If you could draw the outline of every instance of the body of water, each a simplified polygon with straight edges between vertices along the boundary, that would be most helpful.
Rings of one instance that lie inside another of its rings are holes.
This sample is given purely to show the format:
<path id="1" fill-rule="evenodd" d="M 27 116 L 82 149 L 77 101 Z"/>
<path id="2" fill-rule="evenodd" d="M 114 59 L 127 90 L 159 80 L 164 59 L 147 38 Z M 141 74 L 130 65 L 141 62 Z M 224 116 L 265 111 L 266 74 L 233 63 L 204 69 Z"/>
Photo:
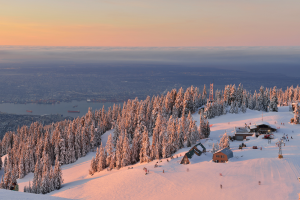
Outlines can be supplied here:
<path id="1" fill-rule="evenodd" d="M 113 107 L 113 103 L 108 102 L 106 103 L 89 102 L 85 101 L 74 101 L 70 102 L 62 102 L 58 104 L 36 104 L 32 103 L 24 104 L 4 103 L 0 104 L 0 112 L 2 112 L 10 114 L 22 114 L 35 115 L 56 114 L 60 114 L 64 116 L 70 116 L 75 118 L 79 116 L 80 117 L 84 115 L 88 112 L 88 108 L 91 107 L 93 111 L 94 110 L 98 110 L 102 108 L 104 106 L 106 110 L 110 107 Z M 73 111 L 80 111 L 80 113 L 69 113 L 68 110 Z M 29 110 L 33 112 L 31 113 L 26 111 Z M 115 103 L 118 104 L 123 104 L 121 103 Z"/>

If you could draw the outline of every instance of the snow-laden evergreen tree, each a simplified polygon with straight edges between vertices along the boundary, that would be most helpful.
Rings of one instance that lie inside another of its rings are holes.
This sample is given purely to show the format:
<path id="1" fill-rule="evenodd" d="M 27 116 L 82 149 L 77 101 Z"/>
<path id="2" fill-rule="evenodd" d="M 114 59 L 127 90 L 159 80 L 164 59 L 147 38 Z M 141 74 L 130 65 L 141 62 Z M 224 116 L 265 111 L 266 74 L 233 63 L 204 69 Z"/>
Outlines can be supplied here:
<path id="1" fill-rule="evenodd" d="M 228 106 L 226 101 L 224 101 L 223 105 L 222 109 L 223 107 L 222 112 L 223 115 L 227 114 L 227 106 Z"/>
<path id="2" fill-rule="evenodd" d="M 111 158 L 109 168 L 111 169 L 115 168 L 116 164 L 116 157 L 114 152 Z"/>
<path id="3" fill-rule="evenodd" d="M 123 167 L 127 166 L 131 164 L 131 151 L 130 147 L 129 140 L 126 134 L 125 135 L 123 142 L 123 150 L 122 148 L 123 152 L 121 166 L 122 167 Z"/>
<path id="4" fill-rule="evenodd" d="M 19 177 L 20 179 L 24 177 L 25 175 L 24 161 L 23 156 L 21 156 L 19 164 Z"/>
<path id="5" fill-rule="evenodd" d="M 206 118 L 205 121 L 206 125 L 206 129 L 205 134 L 206 132 L 205 138 L 209 138 L 210 134 L 210 127 L 209 122 Z"/>
<path id="6" fill-rule="evenodd" d="M 52 166 L 51 166 L 49 170 L 49 192 L 51 192 L 55 190 L 54 183 L 54 172 Z M 31 185 L 30 187 L 30 181 L 29 183 L 29 189 L 32 193 Z"/>
<path id="7" fill-rule="evenodd" d="M 300 109 L 297 103 L 294 111 L 294 122 L 295 124 L 299 124 L 300 122 Z"/>
<path id="8" fill-rule="evenodd" d="M 35 166 L 33 181 L 32 179 L 32 193 L 34 193 L 38 194 L 38 191 L 40 191 L 40 185 L 38 183 L 38 179 L 40 171 L 40 163 L 38 159 Z"/>
<path id="9" fill-rule="evenodd" d="M 213 142 L 212 148 L 212 152 L 213 154 L 217 151 L 215 147 L 215 144 Z"/>
<path id="10" fill-rule="evenodd" d="M 231 106 L 229 111 L 231 114 L 235 113 L 235 107 L 236 103 L 235 102 L 231 102 Z"/>
<path id="11" fill-rule="evenodd" d="M 230 103 L 235 103 L 236 99 L 237 101 L 236 87 L 234 84 L 230 89 Z"/>
<path id="12" fill-rule="evenodd" d="M 272 91 L 271 93 L 270 100 L 269 111 L 272 112 L 278 112 L 278 101 L 277 94 L 277 90 L 276 86 L 275 86 Z"/>
<path id="13" fill-rule="evenodd" d="M 193 121 L 190 123 L 191 137 L 191 142 L 192 144 L 196 144 L 197 140 L 198 140 L 200 139 L 198 129 L 195 123 L 195 121 Z M 174 151 L 173 153 L 175 153 Z"/>
<path id="14" fill-rule="evenodd" d="M 244 113 L 246 113 L 247 109 L 246 107 L 246 103 L 244 102 L 243 102 L 241 107 L 241 111 Z"/>
<path id="15" fill-rule="evenodd" d="M 230 144 L 228 136 L 226 132 L 222 135 L 222 136 L 220 140 L 219 147 L 220 149 L 229 148 L 230 146 Z"/>
<path id="16" fill-rule="evenodd" d="M 90 142 L 91 149 L 93 152 L 97 144 L 97 137 L 95 129 L 95 127 L 94 122 L 92 126 L 91 125 L 90 133 L 91 137 Z"/>
<path id="17" fill-rule="evenodd" d="M 202 111 L 200 114 L 200 119 L 199 130 L 200 138 L 206 138 L 207 133 L 206 132 L 207 128 L 205 127 L 207 127 L 205 118 L 204 117 Z"/>
<path id="18" fill-rule="evenodd" d="M 40 191 L 43 195 L 44 194 L 51 192 L 48 190 L 50 189 L 49 170 L 46 164 L 45 166 L 44 164 L 43 168 L 42 183 L 41 181 Z"/>
<path id="19" fill-rule="evenodd" d="M 81 127 L 79 122 L 79 126 L 78 124 L 75 136 L 75 158 L 77 159 L 81 158 L 82 154 L 81 153 Z"/>
<path id="20" fill-rule="evenodd" d="M 99 149 L 100 154 L 99 152 L 99 157 L 97 165 L 97 171 L 99 172 L 105 169 L 106 167 L 106 158 L 104 149 L 102 145 L 102 142 Z"/>
<path id="21" fill-rule="evenodd" d="M 61 164 L 64 164 L 65 163 L 66 155 L 66 149 L 65 140 L 61 135 L 60 137 L 59 144 L 60 150 L 60 154 L 59 156 L 60 160 L 59 160 Z"/>
<path id="22" fill-rule="evenodd" d="M 89 175 L 93 175 L 97 170 L 97 168 L 95 162 L 95 158 L 93 157 L 90 164 Z"/>
<path id="23" fill-rule="evenodd" d="M 1 180 L 0 185 L 0 189 L 6 189 L 4 181 L 3 174 Z"/>
<path id="24" fill-rule="evenodd" d="M 7 190 L 8 187 L 9 189 L 12 183 L 11 176 L 11 170 L 9 166 L 8 169 L 7 169 L 5 174 L 4 175 L 4 186 Z"/>
<path id="25" fill-rule="evenodd" d="M 243 94 L 241 95 L 243 95 L 242 99 L 242 103 L 245 103 L 246 108 L 248 108 L 248 94 L 246 90 L 243 90 Z"/>
<path id="26" fill-rule="evenodd" d="M 266 111 L 265 108 L 267 105 L 263 104 L 265 103 L 264 100 L 264 88 L 265 87 L 261 86 L 260 91 L 257 98 L 257 105 L 256 107 L 258 111 Z"/>
<path id="27" fill-rule="evenodd" d="M 250 95 L 249 94 L 248 101 L 248 108 L 252 110 L 254 110 L 254 106 L 255 108 L 254 104 L 253 97 Z"/>
<path id="28" fill-rule="evenodd" d="M 176 140 L 177 136 L 176 127 L 176 122 L 177 124 L 176 118 L 174 121 L 172 117 L 172 115 L 169 119 L 167 128 L 168 144 L 171 153 L 175 153 L 177 151 Z"/>
<path id="29" fill-rule="evenodd" d="M 168 150 L 169 150 L 168 145 L 168 143 L 165 137 L 163 137 L 162 144 L 162 156 L 163 158 L 167 158 L 170 153 Z"/>
<path id="30" fill-rule="evenodd" d="M 216 152 L 220 150 L 219 144 L 218 143 L 214 143 L 215 150 Z"/>
<path id="31" fill-rule="evenodd" d="M 163 125 L 162 126 L 163 121 L 162 120 L 162 116 L 159 114 L 157 117 L 156 123 L 155 124 L 155 128 L 153 129 L 152 146 L 150 156 L 153 160 L 154 159 L 157 157 L 156 152 L 156 144 L 160 142 L 159 140 L 159 136 L 162 131 Z"/>
<path id="32" fill-rule="evenodd" d="M 184 135 L 186 134 L 184 134 L 181 121 L 183 119 L 179 120 L 178 119 L 177 128 L 177 143 L 178 149 L 180 149 L 184 147 Z"/>
<path id="33" fill-rule="evenodd" d="M 116 167 L 117 169 L 121 168 L 121 164 L 122 160 L 123 150 L 122 151 L 123 145 L 122 146 L 123 142 L 123 135 L 121 134 L 118 139 L 117 141 L 115 155 L 116 163 Z"/>
<path id="34" fill-rule="evenodd" d="M 138 126 L 135 131 L 134 134 L 134 139 L 133 137 L 131 152 L 132 152 L 131 157 L 132 164 L 133 163 L 135 163 L 139 161 L 139 158 L 141 146 L 142 131 L 140 126 Z"/>
<path id="35" fill-rule="evenodd" d="M 54 180 L 53 178 L 54 183 L 54 187 L 57 191 L 58 190 L 61 188 L 63 181 L 61 168 L 59 162 L 57 158 L 55 162 L 54 175 Z"/>
<path id="36" fill-rule="evenodd" d="M 264 109 L 265 112 L 268 112 L 269 108 L 270 100 L 270 95 L 271 91 L 269 94 L 269 90 L 267 87 L 264 92 L 264 97 L 263 101 Z"/>
<path id="37" fill-rule="evenodd" d="M 237 114 L 238 114 L 239 110 L 238 103 L 236 100 L 234 108 L 234 113 Z"/>
<path id="38" fill-rule="evenodd" d="M 142 145 L 140 153 L 140 161 L 141 163 L 145 162 L 149 162 L 151 161 L 150 154 L 150 144 L 149 140 L 148 131 L 145 129 L 143 133 L 142 144 L 140 145 Z"/>
<path id="39" fill-rule="evenodd" d="M 74 144 L 75 142 L 74 133 L 72 131 L 72 127 L 70 123 L 68 133 L 68 146 L 67 153 L 66 151 L 68 163 L 74 163 L 76 161 L 75 152 Z"/>
<path id="40" fill-rule="evenodd" d="M 224 102 L 228 105 L 229 104 L 230 106 L 230 89 L 229 85 L 226 85 L 224 91 Z"/>
<path id="41" fill-rule="evenodd" d="M 253 102 L 255 103 L 254 110 L 256 110 L 260 111 L 260 110 L 262 106 L 261 102 L 262 102 L 260 97 L 259 99 L 259 94 L 256 95 L 256 100 Z"/>
<path id="42" fill-rule="evenodd" d="M 243 87 L 241 83 L 240 83 L 236 92 L 236 99 L 237 107 L 240 108 L 242 104 L 243 96 Z"/>
<path id="43" fill-rule="evenodd" d="M 105 150 L 106 148 L 107 155 L 106 162 L 107 166 L 110 166 L 110 162 L 112 158 L 114 152 L 114 148 L 113 141 L 111 133 L 108 137 L 108 139 L 106 143 Z"/>

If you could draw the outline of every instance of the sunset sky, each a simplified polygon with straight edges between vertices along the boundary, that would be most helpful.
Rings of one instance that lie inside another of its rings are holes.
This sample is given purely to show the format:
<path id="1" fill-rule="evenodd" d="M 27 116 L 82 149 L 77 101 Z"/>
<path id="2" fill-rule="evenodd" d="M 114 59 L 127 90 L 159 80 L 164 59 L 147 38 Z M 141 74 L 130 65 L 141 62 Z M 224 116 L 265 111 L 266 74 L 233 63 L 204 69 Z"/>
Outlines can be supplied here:
<path id="1" fill-rule="evenodd" d="M 26 45 L 49 46 L 176 46 L 300 46 L 300 0 L 294 0 L 184 0 L 55 0 L 0 0 L 0 45 Z"/>

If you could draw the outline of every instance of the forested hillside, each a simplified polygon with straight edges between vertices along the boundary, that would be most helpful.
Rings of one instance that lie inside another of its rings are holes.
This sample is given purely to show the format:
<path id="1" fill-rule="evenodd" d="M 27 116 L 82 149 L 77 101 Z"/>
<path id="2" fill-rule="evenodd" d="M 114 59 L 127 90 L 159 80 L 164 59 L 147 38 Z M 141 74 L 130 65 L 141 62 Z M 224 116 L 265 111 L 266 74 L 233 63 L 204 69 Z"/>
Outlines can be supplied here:
<path id="1" fill-rule="evenodd" d="M 209 137 L 210 131 L 208 119 L 231 112 L 230 113 L 246 112 L 246 108 L 262 111 L 278 111 L 278 106 L 300 100 L 300 88 L 288 88 L 284 91 L 275 87 L 271 89 L 261 87 L 259 91 L 252 94 L 244 89 L 241 83 L 237 89 L 235 85 L 227 85 L 223 91 L 215 91 L 215 102 L 208 102 L 206 88 L 200 92 L 198 88 L 190 87 L 184 92 L 182 88 L 177 91 L 174 89 L 165 95 L 148 97 L 144 100 L 133 99 L 123 103 L 123 107 L 116 105 L 106 111 L 104 108 L 93 112 L 91 108 L 86 115 L 80 118 L 54 123 L 49 126 L 43 126 L 38 123 L 33 123 L 30 127 L 24 126 L 14 132 L 7 132 L 1 142 L 0 155 L 8 154 L 3 164 L 5 173 L 1 183 L 1 188 L 6 189 L 18 178 L 22 178 L 30 172 L 34 172 L 34 180 L 26 190 L 28 192 L 45 194 L 61 187 L 62 181 L 60 165 L 72 163 L 84 156 L 91 151 L 97 151 L 96 157 L 92 159 L 90 173 L 93 174 L 106 168 L 118 168 L 139 162 L 149 162 L 155 159 L 170 157 L 174 153 L 185 145 L 190 146 L 200 139 Z M 110 129 L 114 129 L 114 135 L 111 135 L 105 147 L 101 143 L 101 135 Z M 202 105 L 204 109 L 197 123 L 190 114 L 196 112 Z"/>

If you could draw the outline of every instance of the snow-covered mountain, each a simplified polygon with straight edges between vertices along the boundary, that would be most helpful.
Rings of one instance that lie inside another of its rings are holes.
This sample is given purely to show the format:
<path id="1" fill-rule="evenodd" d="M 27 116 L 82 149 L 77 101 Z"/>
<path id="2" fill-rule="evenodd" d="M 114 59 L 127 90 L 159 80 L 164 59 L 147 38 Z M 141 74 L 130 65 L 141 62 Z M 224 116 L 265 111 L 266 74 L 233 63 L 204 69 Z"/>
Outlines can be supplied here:
<path id="1" fill-rule="evenodd" d="M 243 142 L 248 146 L 241 150 L 237 147 L 242 143 L 238 141 L 231 142 L 230 146 L 235 156 L 226 163 L 212 163 L 212 153 L 208 152 L 199 157 L 195 155 L 191 160 L 191 164 L 187 165 L 178 164 L 182 157 L 190 148 L 183 148 L 176 152 L 173 159 L 161 159 L 162 163 L 155 160 L 149 163 L 139 163 L 129 166 L 132 170 L 125 167 L 117 170 L 97 172 L 92 176 L 88 175 L 91 159 L 96 155 L 92 151 L 86 156 L 81 158 L 74 163 L 62 166 L 64 182 L 63 187 L 44 196 L 35 195 L 38 199 L 50 196 L 74 199 L 185 199 L 265 199 L 297 199 L 300 191 L 300 184 L 298 180 L 300 176 L 300 125 L 288 124 L 293 115 L 287 107 L 279 107 L 279 112 L 263 113 L 263 121 L 281 128 L 274 134 L 275 138 L 270 143 L 261 137 L 247 137 L 251 140 Z M 208 151 L 212 150 L 212 144 L 217 142 L 226 130 L 228 135 L 233 134 L 234 127 L 262 121 L 262 112 L 249 110 L 246 113 L 224 115 L 208 120 L 212 124 L 210 138 L 201 140 Z M 282 137 L 284 133 L 293 138 L 286 141 L 283 147 L 283 159 L 278 159 L 278 148 L 275 143 Z M 20 191 L 33 178 L 33 174 L 28 174 L 24 179 L 19 179 Z M 102 142 L 105 146 L 108 135 L 114 131 L 110 129 L 102 137 Z M 199 122 L 199 115 L 194 113 L 193 118 Z M 11 193 L 11 197 L 17 197 L 20 193 Z M 149 174 L 145 175 L 144 168 L 149 169 Z M 252 146 L 257 146 L 263 149 L 252 149 Z M 153 168 L 157 161 L 159 167 Z M 0 195 L 9 193 L 0 191 Z M 261 180 L 261 185 L 257 184 Z"/>

